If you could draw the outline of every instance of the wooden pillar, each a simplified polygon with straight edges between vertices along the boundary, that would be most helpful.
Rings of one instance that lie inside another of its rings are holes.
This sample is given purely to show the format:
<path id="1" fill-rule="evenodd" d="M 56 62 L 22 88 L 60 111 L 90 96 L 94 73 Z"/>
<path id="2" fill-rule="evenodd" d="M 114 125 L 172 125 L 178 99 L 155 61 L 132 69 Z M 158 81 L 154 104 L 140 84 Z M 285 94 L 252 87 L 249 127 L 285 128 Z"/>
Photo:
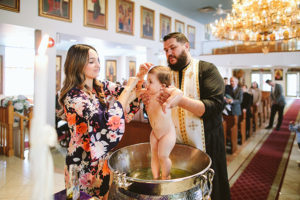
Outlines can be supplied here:
<path id="1" fill-rule="evenodd" d="M 13 142 L 13 130 L 14 114 L 14 108 L 11 101 L 9 101 L 8 104 L 8 119 L 7 136 L 7 146 L 6 155 L 9 156 L 9 157 L 14 155 Z"/>

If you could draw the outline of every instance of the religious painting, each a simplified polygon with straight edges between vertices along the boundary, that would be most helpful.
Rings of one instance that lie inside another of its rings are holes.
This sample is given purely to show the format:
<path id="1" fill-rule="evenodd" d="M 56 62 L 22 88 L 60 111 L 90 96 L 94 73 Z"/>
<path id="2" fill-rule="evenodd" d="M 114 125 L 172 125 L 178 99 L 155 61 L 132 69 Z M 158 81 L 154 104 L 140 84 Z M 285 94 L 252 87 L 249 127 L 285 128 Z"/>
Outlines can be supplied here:
<path id="1" fill-rule="evenodd" d="M 120 33 L 131 34 L 129 35 L 134 35 L 134 2 L 133 2 L 126 0 L 116 0 L 116 31 Z"/>
<path id="2" fill-rule="evenodd" d="M 56 58 L 56 94 L 61 88 L 61 71 L 62 57 L 59 55 L 57 55 Z"/>
<path id="3" fill-rule="evenodd" d="M 107 29 L 107 17 L 108 1 L 106 0 L 84 0 L 84 25 L 87 26 L 96 28 Z"/>
<path id="4" fill-rule="evenodd" d="M 53 19 L 61 20 L 71 22 L 72 20 L 72 0 L 39 0 L 39 16 L 47 17 Z"/>
<path id="5" fill-rule="evenodd" d="M 184 34 L 185 30 L 184 29 L 185 25 L 184 22 L 178 21 L 180 20 L 175 20 L 175 32 L 179 32 Z"/>
<path id="6" fill-rule="evenodd" d="M 141 6 L 141 37 L 143 38 L 150 39 L 154 40 L 154 31 L 155 23 L 154 19 L 155 14 L 154 10 L 149 9 L 145 7 Z"/>
<path id="7" fill-rule="evenodd" d="M 195 49 L 195 37 L 196 33 L 195 28 L 194 26 L 188 25 L 187 28 L 187 36 L 190 44 L 190 48 L 193 49 Z"/>
<path id="8" fill-rule="evenodd" d="M 136 62 L 134 61 L 129 61 L 129 77 L 134 77 L 136 74 Z"/>
<path id="9" fill-rule="evenodd" d="M 20 12 L 20 0 L 0 0 L 0 9 L 3 9 L 15 12 Z"/>
<path id="10" fill-rule="evenodd" d="M 4 70 L 3 61 L 3 57 L 4 56 L 0 55 L 0 94 L 3 94 L 4 82 Z"/>
<path id="11" fill-rule="evenodd" d="M 283 69 L 275 69 L 274 72 L 275 80 L 283 80 Z"/>
<path id="12" fill-rule="evenodd" d="M 160 41 L 163 41 L 163 37 L 171 32 L 171 17 L 167 16 L 163 14 L 160 14 Z"/>
<path id="13" fill-rule="evenodd" d="M 117 71 L 116 62 L 117 64 L 116 60 L 106 60 L 106 79 L 112 82 L 116 82 L 116 77 Z"/>

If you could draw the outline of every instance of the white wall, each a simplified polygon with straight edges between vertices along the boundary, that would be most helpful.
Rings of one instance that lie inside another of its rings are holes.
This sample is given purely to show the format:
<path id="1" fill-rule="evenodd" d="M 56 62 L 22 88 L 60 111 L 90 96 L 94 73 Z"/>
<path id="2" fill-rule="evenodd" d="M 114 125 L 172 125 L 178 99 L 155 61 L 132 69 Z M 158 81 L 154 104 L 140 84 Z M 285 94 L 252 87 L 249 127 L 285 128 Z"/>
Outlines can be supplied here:
<path id="1" fill-rule="evenodd" d="M 116 0 L 108 0 L 108 29 L 106 30 L 87 27 L 83 26 L 84 20 L 83 1 L 79 0 L 73 0 L 72 9 L 72 22 L 66 22 L 38 16 L 38 0 L 28 0 L 20 2 L 20 13 L 17 13 L 4 10 L 0 10 L 0 24 L 9 24 L 33 28 L 42 30 L 44 33 L 48 33 L 52 38 L 56 38 L 57 33 L 60 33 L 95 38 L 118 43 L 143 46 L 147 48 L 147 52 L 146 56 L 142 56 L 136 57 L 137 67 L 138 69 L 139 64 L 146 61 L 152 62 L 155 64 L 160 64 L 165 61 L 162 59 L 161 52 L 163 48 L 162 42 L 159 41 L 159 17 L 160 13 L 170 16 L 172 19 L 172 32 L 175 28 L 174 22 L 176 18 L 185 23 L 185 30 L 187 30 L 187 24 L 196 27 L 196 49 L 191 51 L 192 55 L 199 55 L 201 51 L 200 41 L 204 39 L 204 26 L 197 22 L 159 5 L 149 0 L 135 0 L 134 36 L 131 35 L 116 33 Z M 48 50 L 49 62 L 48 72 L 49 76 L 48 85 L 48 98 L 48 122 L 54 125 L 55 97 L 55 58 L 56 54 L 62 55 L 62 62 L 64 63 L 66 52 L 56 52 L 56 48 L 54 47 Z M 155 40 L 144 39 L 140 38 L 140 6 L 142 5 L 155 11 Z M 117 66 L 118 70 L 117 75 L 119 82 L 128 74 L 126 70 L 128 58 L 122 57 L 123 56 L 117 58 L 120 65 Z M 104 70 L 99 73 L 104 77 Z M 104 57 L 99 59 L 104 63 Z"/>

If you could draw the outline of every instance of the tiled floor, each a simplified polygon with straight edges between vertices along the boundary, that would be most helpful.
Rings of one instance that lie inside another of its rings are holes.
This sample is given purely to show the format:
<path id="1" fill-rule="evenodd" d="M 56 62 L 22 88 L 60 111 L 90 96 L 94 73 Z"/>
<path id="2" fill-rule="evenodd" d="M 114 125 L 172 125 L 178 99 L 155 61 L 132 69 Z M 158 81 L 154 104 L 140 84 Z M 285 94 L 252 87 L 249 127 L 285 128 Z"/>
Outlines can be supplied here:
<path id="1" fill-rule="evenodd" d="M 33 184 L 31 176 L 31 172 L 30 163 L 28 159 L 28 153 L 27 151 L 25 160 L 22 160 L 17 157 L 12 157 L 0 156 L 0 200 L 24 200 L 31 199 L 31 196 Z M 300 151 L 299 151 L 296 143 L 294 143 L 284 180 L 280 194 L 279 200 L 300 200 L 300 167 L 298 167 L 297 161 L 300 161 Z M 245 144 L 239 148 L 238 152 L 233 155 L 227 155 L 228 165 L 228 173 L 231 185 L 234 181 L 237 169 L 238 169 L 252 151 L 255 151 L 255 147 L 259 147 L 269 133 L 270 131 L 263 129 L 256 132 L 253 136 L 249 138 Z M 57 192 L 64 189 L 63 158 L 57 151 L 51 151 L 54 158 L 55 173 L 54 177 L 55 185 L 54 191 Z"/>

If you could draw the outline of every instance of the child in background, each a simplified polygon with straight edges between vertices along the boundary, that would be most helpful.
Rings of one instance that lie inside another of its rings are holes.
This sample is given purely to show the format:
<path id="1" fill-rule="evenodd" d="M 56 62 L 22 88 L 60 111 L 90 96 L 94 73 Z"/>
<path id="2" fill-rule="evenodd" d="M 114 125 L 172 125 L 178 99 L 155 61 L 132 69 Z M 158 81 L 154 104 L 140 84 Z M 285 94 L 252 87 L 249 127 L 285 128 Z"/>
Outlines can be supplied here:
<path id="1" fill-rule="evenodd" d="M 289 128 L 290 131 L 296 132 L 297 141 L 298 145 L 298 149 L 300 152 L 300 123 L 296 124 L 294 121 L 290 121 Z M 300 161 L 298 161 L 298 165 L 300 168 Z"/>
<path id="2" fill-rule="evenodd" d="M 166 109 L 166 112 L 164 113 L 160 104 L 156 99 L 159 94 L 161 89 L 167 87 L 171 84 L 171 80 L 170 69 L 164 66 L 155 66 L 149 70 L 147 80 L 146 89 L 150 97 L 150 101 L 146 108 L 146 109 L 152 129 L 150 136 L 151 154 L 151 166 L 153 177 L 154 179 L 158 179 L 160 175 L 160 167 L 161 169 L 161 179 L 170 179 L 170 172 L 172 163 L 169 156 L 174 146 L 175 146 L 176 138 L 175 126 L 172 120 L 171 109 Z"/>

